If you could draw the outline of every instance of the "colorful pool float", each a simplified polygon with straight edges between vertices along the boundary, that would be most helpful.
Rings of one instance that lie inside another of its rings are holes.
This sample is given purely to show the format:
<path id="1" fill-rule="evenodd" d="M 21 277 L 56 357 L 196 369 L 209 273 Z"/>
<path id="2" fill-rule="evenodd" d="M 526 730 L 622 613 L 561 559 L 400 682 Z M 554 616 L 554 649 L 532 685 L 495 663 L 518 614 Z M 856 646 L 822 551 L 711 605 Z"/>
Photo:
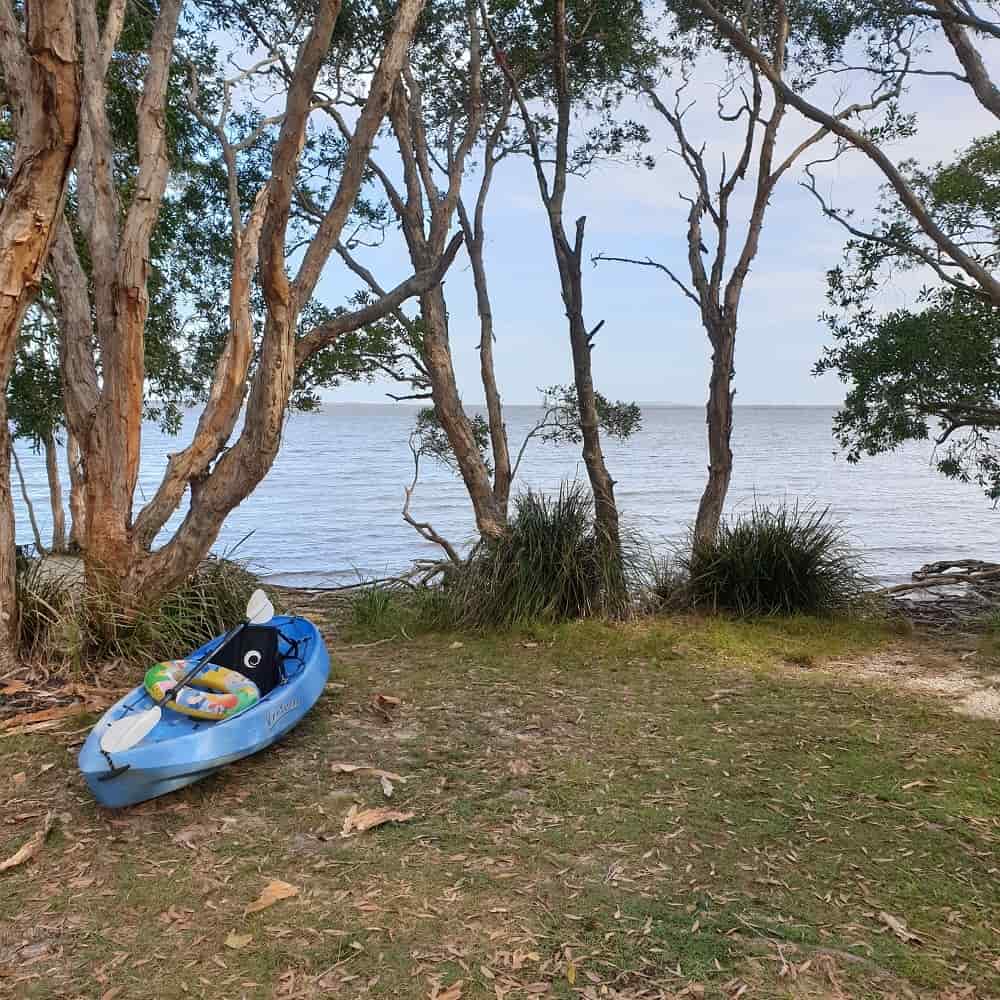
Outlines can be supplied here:
<path id="1" fill-rule="evenodd" d="M 241 673 L 224 667 L 215 666 L 198 674 L 165 703 L 166 707 L 195 719 L 220 721 L 243 711 L 260 701 L 259 687 Z M 144 687 L 151 698 L 158 702 L 174 689 L 194 664 L 185 659 L 162 662 L 155 665 L 145 674 Z"/>

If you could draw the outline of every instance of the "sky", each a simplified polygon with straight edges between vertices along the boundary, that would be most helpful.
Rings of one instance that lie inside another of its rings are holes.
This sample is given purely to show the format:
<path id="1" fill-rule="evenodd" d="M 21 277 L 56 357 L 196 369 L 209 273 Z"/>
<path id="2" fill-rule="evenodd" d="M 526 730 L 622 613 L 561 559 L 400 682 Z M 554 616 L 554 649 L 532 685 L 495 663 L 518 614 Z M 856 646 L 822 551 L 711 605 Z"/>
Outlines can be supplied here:
<path id="1" fill-rule="evenodd" d="M 835 405 L 843 401 L 844 387 L 832 374 L 817 379 L 810 373 L 830 335 L 818 315 L 825 306 L 825 272 L 840 262 L 846 234 L 839 224 L 824 217 L 814 197 L 801 186 L 803 173 L 800 165 L 787 172 L 771 200 L 758 254 L 745 287 L 735 361 L 736 404 Z M 499 164 L 488 206 L 486 259 L 496 328 L 496 366 L 501 395 L 507 404 L 537 404 L 540 386 L 572 381 L 568 337 L 547 223 L 528 159 L 512 158 Z M 584 270 L 584 300 L 588 327 L 604 321 L 593 355 L 595 385 L 608 398 L 675 404 L 704 403 L 711 355 L 695 307 L 660 271 L 606 262 Z M 627 163 L 602 163 L 585 178 L 572 178 L 567 197 L 567 228 L 580 215 L 587 215 L 586 257 L 604 253 L 662 261 L 686 278 L 686 205 L 679 195 L 691 191 L 691 181 L 679 159 L 669 151 L 672 132 L 642 98 L 628 102 L 621 113 L 649 124 L 653 139 L 646 150 L 657 159 L 654 170 Z M 914 157 L 925 163 L 946 159 L 974 138 L 994 130 L 997 122 L 978 105 L 967 86 L 946 78 L 916 78 L 904 99 L 904 111 L 919 111 L 917 136 L 891 147 L 896 161 Z M 468 259 L 461 253 L 446 278 L 452 348 L 460 391 L 466 404 L 482 403 L 477 346 L 479 329 Z M 692 141 L 706 143 L 706 165 L 718 165 L 725 149 L 733 163 L 743 129 L 719 121 L 714 109 L 720 66 L 704 65 L 686 93 L 697 103 L 685 120 Z M 871 212 L 882 176 L 862 154 L 853 152 L 821 170 L 823 193 L 838 207 L 852 206 L 860 219 Z M 397 239 L 391 236 L 385 246 L 357 253 L 386 287 L 407 276 L 410 263 Z M 357 281 L 333 258 L 318 289 L 325 302 L 334 305 L 357 287 Z M 378 383 L 344 385 L 326 396 L 334 402 L 387 402 L 386 391 L 400 392 L 397 385 Z M 790 108 L 780 139 L 776 162 L 813 128 Z M 755 182 L 752 169 L 733 208 L 734 220 L 743 216 Z M 955 57 L 942 47 L 927 64 L 952 70 Z M 900 288 L 887 295 L 887 306 L 904 304 L 911 290 Z M 862 87 L 844 92 L 844 77 L 837 77 L 838 92 L 849 101 L 863 96 Z M 392 146 L 385 140 L 375 156 L 389 160 Z M 813 96 L 835 97 L 830 88 L 816 88 Z M 673 100 L 669 80 L 660 95 Z M 730 238 L 738 246 L 739 227 Z"/>

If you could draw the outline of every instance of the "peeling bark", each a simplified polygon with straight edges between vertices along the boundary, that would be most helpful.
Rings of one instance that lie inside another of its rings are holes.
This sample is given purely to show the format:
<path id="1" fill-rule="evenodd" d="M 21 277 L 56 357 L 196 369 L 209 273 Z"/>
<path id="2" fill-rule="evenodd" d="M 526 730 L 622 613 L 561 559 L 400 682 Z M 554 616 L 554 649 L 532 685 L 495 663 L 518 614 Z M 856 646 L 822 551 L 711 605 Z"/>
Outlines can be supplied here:
<path id="1" fill-rule="evenodd" d="M 38 0 L 27 5 L 24 41 L 8 0 L 0 0 L 0 45 L 7 88 L 14 105 L 17 128 L 14 163 L 0 215 L 0 473 L 0 671 L 9 666 L 16 652 L 17 611 L 16 607 L 14 525 L 10 478 L 10 445 L 5 394 L 23 316 L 37 292 L 57 219 L 64 199 L 67 178 L 78 137 L 79 103 L 74 5 L 68 0 Z"/>
<path id="2" fill-rule="evenodd" d="M 728 327 L 715 332 L 708 401 L 706 407 L 709 457 L 708 476 L 698 507 L 693 535 L 694 545 L 709 543 L 715 539 L 721 519 L 732 475 L 733 461 L 731 442 L 733 419 L 733 392 L 731 387 L 736 333 L 735 327 Z"/>
<path id="3" fill-rule="evenodd" d="M 341 314 L 297 337 L 297 321 L 345 224 L 362 183 L 369 154 L 398 79 L 424 0 L 400 0 L 367 100 L 348 139 L 344 165 L 335 194 L 293 279 L 287 274 L 286 235 L 291 199 L 316 85 L 340 10 L 340 0 L 321 0 L 289 76 L 284 111 L 273 151 L 270 176 L 244 222 L 236 178 L 236 154 L 243 148 L 227 140 L 224 117 L 214 128 L 227 169 L 234 250 L 227 338 L 215 369 L 207 402 L 190 442 L 170 458 L 166 473 L 151 500 L 133 518 L 133 497 L 138 471 L 144 380 L 143 362 L 150 242 L 167 181 L 164 102 L 181 0 L 162 0 L 154 29 L 145 81 L 137 106 L 138 169 L 128 211 L 123 219 L 107 169 L 114 157 L 106 116 L 106 73 L 121 24 L 122 0 L 112 0 L 101 38 L 91 10 L 84 16 L 80 31 L 88 93 L 79 168 L 79 223 L 94 272 L 91 282 L 83 268 L 68 224 L 59 225 L 52 255 L 52 271 L 63 318 L 60 347 L 67 415 L 73 533 L 85 556 L 88 586 L 113 589 L 125 609 L 141 607 L 189 576 L 209 551 L 228 513 L 248 496 L 270 469 L 279 447 L 296 367 L 346 333 L 382 318 L 407 299 L 438 285 L 460 246 L 460 238 L 440 247 L 433 263 L 361 309 Z M 268 313 L 252 380 L 247 375 L 254 360 L 250 294 L 255 272 L 260 274 Z M 152 551 L 153 541 L 189 490 L 189 506 L 179 528 L 160 549 Z M 231 441 L 244 401 L 247 407 L 240 435 Z"/>

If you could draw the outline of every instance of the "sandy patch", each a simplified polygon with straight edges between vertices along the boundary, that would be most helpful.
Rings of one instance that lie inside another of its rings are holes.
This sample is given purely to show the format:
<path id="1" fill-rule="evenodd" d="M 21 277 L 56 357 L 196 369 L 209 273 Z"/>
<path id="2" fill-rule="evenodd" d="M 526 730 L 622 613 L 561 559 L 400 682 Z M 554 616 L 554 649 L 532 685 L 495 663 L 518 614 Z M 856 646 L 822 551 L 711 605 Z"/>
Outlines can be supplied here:
<path id="1" fill-rule="evenodd" d="M 1000 676 L 980 674 L 963 664 L 970 654 L 937 650 L 930 656 L 902 648 L 892 648 L 867 655 L 858 660 L 831 660 L 824 666 L 839 673 L 847 673 L 863 680 L 880 682 L 912 693 L 949 701 L 953 710 L 967 717 L 1000 721 Z"/>

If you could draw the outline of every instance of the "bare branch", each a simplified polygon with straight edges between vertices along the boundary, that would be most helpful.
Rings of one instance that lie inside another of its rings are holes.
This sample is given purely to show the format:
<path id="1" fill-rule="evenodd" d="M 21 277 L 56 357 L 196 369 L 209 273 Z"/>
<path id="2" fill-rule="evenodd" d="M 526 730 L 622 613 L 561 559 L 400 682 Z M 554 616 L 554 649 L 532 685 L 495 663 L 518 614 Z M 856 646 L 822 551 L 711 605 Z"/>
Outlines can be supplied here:
<path id="1" fill-rule="evenodd" d="M 662 271 L 682 292 L 688 298 L 697 306 L 701 306 L 698 297 L 671 269 L 649 257 L 641 260 L 632 258 L 614 256 L 601 253 L 592 257 L 592 261 L 595 265 L 600 262 L 617 262 L 641 266 L 652 267 Z"/>
<path id="2" fill-rule="evenodd" d="M 457 566 L 462 565 L 462 560 L 453 546 L 435 530 L 429 522 L 417 522 L 410 513 L 412 498 L 417 485 L 419 474 L 420 451 L 414 442 L 414 435 L 410 434 L 409 445 L 414 460 L 414 474 L 410 485 L 404 488 L 405 499 L 402 511 L 402 518 L 409 524 L 426 540 L 441 547 L 445 552 L 452 563 Z"/>

